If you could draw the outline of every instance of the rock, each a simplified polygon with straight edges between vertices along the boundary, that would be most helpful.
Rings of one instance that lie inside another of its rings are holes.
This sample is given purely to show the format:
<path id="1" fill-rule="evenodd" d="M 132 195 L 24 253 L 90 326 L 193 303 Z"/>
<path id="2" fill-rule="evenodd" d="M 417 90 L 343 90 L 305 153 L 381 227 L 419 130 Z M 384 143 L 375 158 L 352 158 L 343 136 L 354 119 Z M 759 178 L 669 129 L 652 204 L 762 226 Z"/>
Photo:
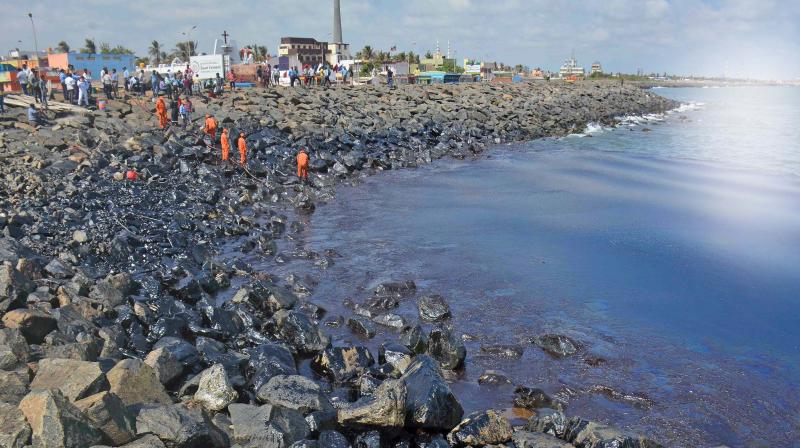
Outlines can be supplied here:
<path id="1" fill-rule="evenodd" d="M 273 377 L 277 375 L 292 375 L 297 374 L 297 370 L 294 358 L 291 352 L 285 345 L 274 343 L 265 343 L 247 350 L 250 358 L 247 364 L 247 370 L 254 372 L 251 381 L 255 391 L 257 391 Z"/>
<path id="2" fill-rule="evenodd" d="M 153 346 L 153 350 L 163 349 L 169 352 L 182 363 L 184 367 L 194 367 L 200 360 L 200 356 L 195 346 L 188 342 L 178 337 L 161 337 Z"/>
<path id="3" fill-rule="evenodd" d="M 412 281 L 406 281 L 402 282 L 392 282 L 384 283 L 376 287 L 374 291 L 374 296 L 388 296 L 407 297 L 413 295 L 416 291 L 416 284 Z"/>
<path id="4" fill-rule="evenodd" d="M 110 385 L 110 391 L 118 396 L 126 406 L 132 406 L 137 407 L 142 405 L 155 403 L 164 404 L 172 404 L 172 400 L 166 392 L 158 377 L 158 373 L 150 366 L 137 359 L 127 359 L 119 362 L 105 375 Z"/>
<path id="5" fill-rule="evenodd" d="M 319 434 L 322 430 L 333 429 L 337 427 L 337 411 L 332 409 L 331 410 L 321 411 L 315 411 L 306 416 L 305 420 L 312 434 Z"/>
<path id="6" fill-rule="evenodd" d="M 337 431 L 331 430 L 327 430 L 321 432 L 319 436 L 318 446 L 328 448 L 351 448 L 350 444 L 346 437 Z"/>
<path id="7" fill-rule="evenodd" d="M 473 413 L 465 419 L 448 434 L 447 438 L 451 445 L 456 446 L 480 446 L 505 443 L 511 440 L 513 433 L 513 428 L 506 418 L 494 410 L 486 410 L 488 411 Z"/>
<path id="8" fill-rule="evenodd" d="M 167 448 L 164 444 L 156 435 L 148 434 L 138 439 L 126 444 L 121 446 L 120 448 Z"/>
<path id="9" fill-rule="evenodd" d="M 29 350 L 28 343 L 19 329 L 3 328 L 0 331 L 0 370 L 11 370 L 17 365 L 28 361 L 30 351 Z"/>
<path id="10" fill-rule="evenodd" d="M 426 355 L 419 355 L 414 360 L 406 372 L 401 378 L 407 384 L 406 423 L 408 427 L 439 431 L 449 431 L 460 422 L 463 415 L 463 408 L 442 377 L 438 365 L 435 360 Z"/>
<path id="11" fill-rule="evenodd" d="M 329 338 L 311 321 L 309 317 L 299 312 L 292 311 L 281 310 L 275 313 L 274 317 L 282 337 L 286 343 L 298 353 L 309 355 L 315 354 L 325 349 L 329 343 Z"/>
<path id="12" fill-rule="evenodd" d="M 94 427 L 85 415 L 56 389 L 30 392 L 20 403 L 19 408 L 25 416 L 31 428 L 32 440 L 34 446 L 45 448 L 54 447 L 66 447 L 83 448 L 99 443 L 103 437 L 102 433 Z"/>
<path id="13" fill-rule="evenodd" d="M 559 439 L 551 435 L 525 431 L 515 431 L 512 437 L 512 440 L 517 448 L 575 448 L 574 446 Z"/>
<path id="14" fill-rule="evenodd" d="M 88 237 L 86 232 L 82 230 L 75 230 L 73 233 L 73 241 L 80 244 L 84 243 L 88 241 Z"/>
<path id="15" fill-rule="evenodd" d="M 373 338 L 376 334 L 376 330 L 374 324 L 366 318 L 361 316 L 353 316 L 348 319 L 347 324 L 348 328 L 356 334 L 363 337 L 369 339 Z"/>
<path id="16" fill-rule="evenodd" d="M 358 346 L 352 347 L 331 347 L 326 349 L 312 360 L 311 366 L 314 371 L 321 375 L 329 378 L 339 385 L 352 380 L 363 373 L 374 364 L 374 359 L 369 351 L 366 347 Z"/>
<path id="17" fill-rule="evenodd" d="M 451 315 L 450 307 L 445 298 L 439 295 L 428 295 L 420 298 L 417 303 L 419 315 L 422 320 L 430 322 L 439 322 L 449 318 Z"/>
<path id="18" fill-rule="evenodd" d="M 243 404 L 233 404 L 228 407 L 231 417 L 231 421 L 233 425 L 234 441 L 244 447 L 261 448 L 286 448 L 298 441 L 306 439 L 310 433 L 308 425 L 299 412 L 293 410 L 271 405 L 264 405 L 259 407 Z"/>
<path id="19" fill-rule="evenodd" d="M 152 351 L 146 356 L 144 363 L 153 368 L 157 373 L 160 382 L 165 385 L 171 382 L 182 375 L 184 370 L 184 366 L 174 354 L 166 348 L 163 347 Z"/>
<path id="20" fill-rule="evenodd" d="M 545 334 L 533 338 L 532 342 L 549 354 L 556 357 L 564 357 L 572 355 L 576 353 L 578 349 L 576 343 L 566 336 L 555 334 Z"/>
<path id="21" fill-rule="evenodd" d="M 223 433 L 216 428 L 205 413 L 202 408 L 197 405 L 192 406 L 181 403 L 175 404 L 143 407 L 139 412 L 136 419 L 137 435 L 151 433 L 155 435 L 169 447 L 174 448 L 190 448 L 197 447 L 220 448 L 229 446 L 229 442 Z"/>
<path id="22" fill-rule="evenodd" d="M 29 372 L 27 366 L 25 366 L 16 371 L 10 371 L 0 370 L 0 402 L 12 404 L 18 404 L 27 394 L 29 390 Z"/>
<path id="23" fill-rule="evenodd" d="M 31 429 L 25 418 L 24 414 L 14 405 L 8 403 L 0 402 L 0 447 L 9 448 L 21 448 L 29 444 L 31 434 Z"/>
<path id="24" fill-rule="evenodd" d="M 27 276 L 16 270 L 10 262 L 5 262 L 0 265 L 0 313 L 16 308 L 25 306 L 27 295 L 35 290 L 35 285 L 29 280 Z"/>
<path id="25" fill-rule="evenodd" d="M 395 343 L 383 343 L 379 349 L 379 364 L 390 364 L 398 373 L 403 374 L 407 369 L 413 360 L 413 353 L 405 346 Z"/>
<path id="26" fill-rule="evenodd" d="M 90 291 L 89 297 L 102 303 L 109 308 L 116 308 L 117 306 L 125 304 L 127 300 L 127 295 L 114 286 L 110 281 L 104 280 L 99 280 Z"/>
<path id="27" fill-rule="evenodd" d="M 509 345 L 499 344 L 497 345 L 482 345 L 480 351 L 481 355 L 511 359 L 517 359 L 521 358 L 524 352 L 524 348 L 516 345 Z"/>
<path id="28" fill-rule="evenodd" d="M 515 390 L 515 396 L 513 403 L 515 407 L 532 410 L 540 408 L 550 408 L 554 407 L 554 402 L 545 392 L 538 388 L 530 388 L 522 386 L 518 386 Z"/>
<path id="29" fill-rule="evenodd" d="M 229 380 L 224 367 L 220 364 L 216 364 L 201 372 L 197 391 L 194 396 L 195 400 L 208 410 L 213 411 L 220 411 L 224 409 L 238 398 L 238 394 L 231 384 Z"/>
<path id="30" fill-rule="evenodd" d="M 106 439 L 115 445 L 121 445 L 133 440 L 136 434 L 136 428 L 135 426 L 136 416 L 126 408 L 123 402 L 114 394 L 107 392 L 102 392 L 74 402 L 75 406 L 83 412 L 92 424 L 102 432 Z"/>
<path id="31" fill-rule="evenodd" d="M 450 370 L 456 370 L 462 367 L 466 356 L 466 349 L 461 338 L 456 335 L 450 330 L 444 327 L 437 327 L 432 329 L 428 339 L 428 345 L 426 353 L 439 362 L 442 368 Z"/>
<path id="32" fill-rule="evenodd" d="M 401 380 L 385 380 L 378 388 L 372 396 L 364 398 L 349 406 L 338 411 L 338 420 L 341 425 L 348 426 L 361 426 L 387 428 L 396 427 L 403 427 L 405 422 L 407 391 L 405 382 Z"/>
<path id="33" fill-rule="evenodd" d="M 44 269 L 47 273 L 56 278 L 65 279 L 73 276 L 74 272 L 73 268 L 64 261 L 58 258 L 54 258 L 46 265 Z"/>
<path id="34" fill-rule="evenodd" d="M 390 313 L 384 313 L 376 315 L 372 318 L 372 322 L 374 322 L 380 325 L 392 328 L 398 330 L 405 328 L 407 324 L 404 318 L 398 314 Z"/>
<path id="35" fill-rule="evenodd" d="M 38 391 L 50 389 L 58 389 L 69 401 L 75 401 L 108 389 L 109 385 L 99 363 L 80 361 L 69 359 L 54 359 L 46 358 L 39 361 L 37 372 L 30 386 L 32 391 Z"/>
<path id="36" fill-rule="evenodd" d="M 412 327 L 406 327 L 403 331 L 400 337 L 400 343 L 410 349 L 412 353 L 419 354 L 426 352 L 428 345 L 428 339 L 419 325 Z"/>
<path id="37" fill-rule="evenodd" d="M 565 436 L 568 421 L 562 412 L 554 409 L 544 408 L 536 409 L 536 414 L 529 419 L 525 427 L 526 430 L 534 432 L 545 433 L 563 439 Z"/>
<path id="38" fill-rule="evenodd" d="M 380 448 L 383 446 L 381 438 L 381 433 L 377 430 L 373 430 L 356 435 L 355 448 Z"/>
<path id="39" fill-rule="evenodd" d="M 510 384 L 511 382 L 505 374 L 499 371 L 491 370 L 486 370 L 478 379 L 478 383 L 484 385 L 497 385 Z"/>
<path id="40" fill-rule="evenodd" d="M 635 448 L 663 448 L 661 445 L 648 439 L 636 436 L 627 435 L 613 428 L 602 424 L 573 417 L 568 421 L 564 438 L 578 448 L 614 448 L 618 447 Z"/>
<path id="41" fill-rule="evenodd" d="M 263 403 L 280 406 L 307 414 L 314 411 L 323 411 L 332 409 L 332 405 L 317 383 L 305 377 L 297 375 L 279 375 L 272 378 L 257 391 L 257 397 Z"/>
<path id="42" fill-rule="evenodd" d="M 29 344 L 41 344 L 46 336 L 57 327 L 57 320 L 49 314 L 42 311 L 30 309 L 16 309 L 5 314 L 2 319 L 3 324 L 8 328 L 19 329 L 21 333 Z"/>

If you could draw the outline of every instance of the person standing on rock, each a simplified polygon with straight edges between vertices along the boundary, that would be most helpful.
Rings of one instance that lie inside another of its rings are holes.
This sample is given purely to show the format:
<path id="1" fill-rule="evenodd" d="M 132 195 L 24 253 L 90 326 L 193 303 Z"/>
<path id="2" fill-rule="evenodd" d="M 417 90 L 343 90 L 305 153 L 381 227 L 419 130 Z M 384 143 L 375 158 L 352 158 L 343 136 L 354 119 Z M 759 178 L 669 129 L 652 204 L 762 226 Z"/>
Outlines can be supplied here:
<path id="1" fill-rule="evenodd" d="M 81 77 L 78 83 L 78 106 L 84 105 L 88 108 L 89 102 L 88 98 L 89 96 L 90 83 L 83 77 Z"/>
<path id="2" fill-rule="evenodd" d="M 301 148 L 297 156 L 297 175 L 301 181 L 307 182 L 308 178 L 308 167 L 309 157 L 305 150 L 306 149 Z"/>
<path id="3" fill-rule="evenodd" d="M 211 140 L 211 146 L 213 147 L 216 142 L 216 135 L 218 127 L 216 120 L 209 114 L 206 114 L 203 130 L 204 133 L 210 136 Z"/>
<path id="4" fill-rule="evenodd" d="M 236 90 L 236 75 L 233 69 L 231 68 L 227 75 L 227 78 L 230 84 L 231 90 L 234 91 Z"/>
<path id="5" fill-rule="evenodd" d="M 230 148 L 231 150 L 230 143 L 229 132 L 227 128 L 223 128 L 220 140 L 221 144 L 221 154 L 223 163 L 229 161 Z"/>
<path id="6" fill-rule="evenodd" d="M 238 148 L 240 155 L 240 165 L 245 166 L 247 162 L 247 150 L 245 134 L 242 131 L 238 140 Z"/>
<path id="7" fill-rule="evenodd" d="M 168 122 L 166 107 L 163 97 L 159 96 L 156 102 L 156 113 L 159 121 L 159 125 L 161 129 L 166 129 Z"/>
<path id="8" fill-rule="evenodd" d="M 123 67 L 123 71 L 124 89 L 126 92 L 129 91 L 129 85 L 130 73 L 127 68 L 128 67 Z"/>
<path id="9" fill-rule="evenodd" d="M 171 98 L 169 106 L 170 112 L 170 125 L 177 125 L 179 122 L 180 109 L 179 104 L 180 100 L 176 100 L 175 98 Z"/>

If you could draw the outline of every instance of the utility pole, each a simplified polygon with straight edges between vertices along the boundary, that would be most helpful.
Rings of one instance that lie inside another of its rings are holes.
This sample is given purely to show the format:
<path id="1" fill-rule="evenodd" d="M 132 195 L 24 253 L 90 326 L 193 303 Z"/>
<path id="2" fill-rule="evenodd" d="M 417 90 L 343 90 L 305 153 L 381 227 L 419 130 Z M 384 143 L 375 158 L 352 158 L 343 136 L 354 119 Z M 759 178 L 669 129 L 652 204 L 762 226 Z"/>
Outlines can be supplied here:
<path id="1" fill-rule="evenodd" d="M 32 14 L 33 13 L 29 12 L 28 15 L 32 25 L 33 34 L 35 47 L 36 54 L 37 66 L 38 66 L 39 57 L 38 50 L 38 40 Z"/>

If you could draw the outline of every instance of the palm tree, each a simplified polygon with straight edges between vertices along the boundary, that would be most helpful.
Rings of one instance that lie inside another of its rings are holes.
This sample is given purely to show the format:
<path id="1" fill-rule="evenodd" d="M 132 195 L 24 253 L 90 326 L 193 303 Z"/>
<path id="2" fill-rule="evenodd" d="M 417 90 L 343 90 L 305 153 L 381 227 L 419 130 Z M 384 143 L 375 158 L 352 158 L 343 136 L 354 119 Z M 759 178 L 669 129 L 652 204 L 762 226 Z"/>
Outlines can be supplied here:
<path id="1" fill-rule="evenodd" d="M 87 38 L 86 40 L 85 38 L 84 48 L 80 50 L 83 53 L 95 54 L 96 52 L 96 46 L 94 40 L 92 39 Z"/>
<path id="2" fill-rule="evenodd" d="M 101 42 L 100 47 L 100 53 L 102 54 L 106 54 L 111 53 L 111 47 L 109 43 L 107 42 Z"/>
<path id="3" fill-rule="evenodd" d="M 374 51 L 371 46 L 367 45 L 362 49 L 360 53 L 362 59 L 369 61 L 374 57 Z"/>
<path id="4" fill-rule="evenodd" d="M 182 42 L 178 42 L 174 51 L 173 54 L 177 57 L 184 61 L 188 62 L 191 56 L 195 56 L 196 52 L 197 42 L 193 41 L 186 41 Z"/>
<path id="5" fill-rule="evenodd" d="M 268 56 L 268 50 L 266 46 L 261 46 L 257 45 L 256 44 L 255 49 L 261 56 L 261 61 L 266 61 Z"/>
<path id="6" fill-rule="evenodd" d="M 64 42 L 63 40 L 58 43 L 57 50 L 62 53 L 69 53 L 70 49 L 70 48 L 69 44 L 65 41 Z"/>
<path id="7" fill-rule="evenodd" d="M 395 56 L 395 60 L 399 62 L 407 62 L 407 54 L 404 52 L 400 52 Z"/>
<path id="8" fill-rule="evenodd" d="M 156 66 L 162 62 L 162 55 L 165 53 L 162 51 L 161 44 L 157 40 L 153 40 L 149 48 L 148 53 L 150 55 Z M 163 59 L 166 59 L 165 56 Z"/>
<path id="9" fill-rule="evenodd" d="M 433 57 L 432 53 L 429 51 L 427 51 L 425 55 L 425 58 L 428 59 L 432 59 Z"/>

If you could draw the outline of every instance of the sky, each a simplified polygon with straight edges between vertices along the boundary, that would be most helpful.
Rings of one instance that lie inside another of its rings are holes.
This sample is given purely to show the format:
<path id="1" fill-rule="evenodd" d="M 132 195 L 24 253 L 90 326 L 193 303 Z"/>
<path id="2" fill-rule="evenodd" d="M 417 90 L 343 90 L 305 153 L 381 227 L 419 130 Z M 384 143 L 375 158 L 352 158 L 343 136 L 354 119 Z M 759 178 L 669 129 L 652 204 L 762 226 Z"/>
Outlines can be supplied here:
<path id="1" fill-rule="evenodd" d="M 588 68 L 594 60 L 601 62 L 605 71 L 633 73 L 640 69 L 647 73 L 743 77 L 766 79 L 800 79 L 800 0 L 359 0 L 341 0 L 344 40 L 357 50 L 366 45 L 385 52 L 393 46 L 423 54 L 435 50 L 438 39 L 441 51 L 447 53 L 448 39 L 454 57 L 496 61 L 555 70 L 574 52 L 579 64 Z M 226 3 L 218 0 L 78 0 L 65 7 L 63 0 L 5 0 L 0 23 L 0 53 L 15 48 L 34 49 L 33 34 L 27 12 L 33 13 L 40 48 L 55 47 L 60 40 L 65 40 L 74 48 L 80 48 L 87 37 L 113 45 L 122 44 L 145 56 L 150 42 L 155 39 L 170 49 L 195 25 L 190 37 L 198 42 L 200 52 L 212 52 L 214 40 L 226 29 L 239 44 L 263 44 L 274 55 L 281 36 L 313 37 L 325 41 L 332 39 L 332 0 L 240 0 Z"/>

